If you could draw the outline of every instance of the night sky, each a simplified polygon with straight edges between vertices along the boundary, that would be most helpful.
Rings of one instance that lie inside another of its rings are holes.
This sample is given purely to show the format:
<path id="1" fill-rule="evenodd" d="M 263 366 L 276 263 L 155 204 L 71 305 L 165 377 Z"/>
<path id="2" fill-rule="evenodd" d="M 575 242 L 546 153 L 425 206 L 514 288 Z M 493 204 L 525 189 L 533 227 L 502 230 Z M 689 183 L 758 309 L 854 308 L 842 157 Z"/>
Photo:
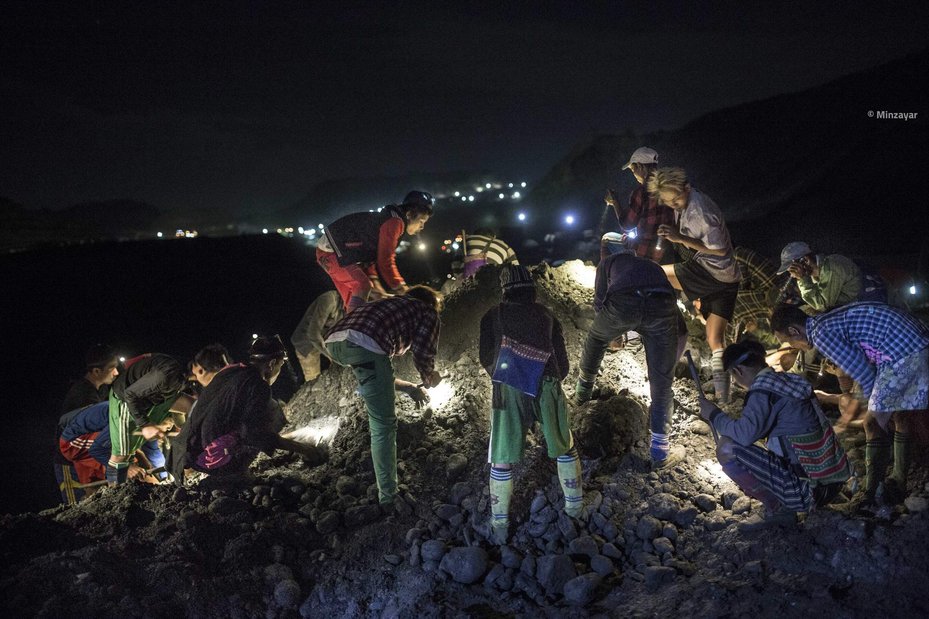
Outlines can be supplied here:
<path id="1" fill-rule="evenodd" d="M 286 207 L 306 194 L 313 183 L 330 178 L 481 169 L 529 180 L 540 177 L 575 144 L 594 133 L 673 129 L 706 112 L 743 102 L 807 88 L 924 48 L 929 3 L 795 3 L 747 8 L 741 3 L 454 3 L 337 3 L 319 8 L 317 4 L 112 2 L 4 3 L 0 9 L 0 195 L 30 207 L 60 208 L 83 201 L 125 198 L 144 200 L 166 210 L 196 208 L 223 209 L 233 213 Z"/>

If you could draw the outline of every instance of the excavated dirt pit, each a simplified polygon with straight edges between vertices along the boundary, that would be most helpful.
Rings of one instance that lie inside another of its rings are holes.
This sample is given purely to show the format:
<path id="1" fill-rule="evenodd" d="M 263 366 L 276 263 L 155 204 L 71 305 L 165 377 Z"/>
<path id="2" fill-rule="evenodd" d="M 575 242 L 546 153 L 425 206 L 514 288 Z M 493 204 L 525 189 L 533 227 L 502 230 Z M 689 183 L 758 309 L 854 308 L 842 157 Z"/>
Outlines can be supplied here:
<path id="1" fill-rule="evenodd" d="M 800 525 L 784 529 L 745 531 L 746 521 L 762 511 L 720 472 L 706 426 L 689 413 L 697 408 L 692 382 L 676 379 L 672 441 L 687 447 L 687 459 L 670 471 L 649 472 L 644 354 L 636 345 L 606 356 L 594 401 L 574 410 L 572 424 L 582 460 L 589 519 L 580 523 L 563 516 L 560 487 L 538 432 L 530 436 L 525 459 L 516 469 L 509 545 L 492 547 L 481 533 L 488 514 L 487 423 L 491 383 L 476 361 L 479 319 L 500 297 L 493 268 L 448 296 L 438 362 L 449 383 L 426 410 L 416 410 L 404 395 L 398 398 L 398 465 L 402 495 L 409 512 L 384 517 L 377 506 L 366 416 L 351 373 L 336 367 L 302 388 L 285 407 L 292 427 L 306 437 L 331 436 L 331 460 L 312 470 L 292 455 L 261 456 L 253 467 L 254 480 L 237 487 L 128 485 L 101 493 L 78 505 L 0 519 L 0 605 L 9 617 L 261 617 L 630 616 L 861 615 L 924 616 L 929 612 L 929 562 L 926 539 L 929 499 L 925 457 L 921 451 L 911 474 L 907 504 L 867 518 L 848 515 L 840 508 L 815 511 Z M 590 320 L 591 290 L 577 281 L 587 275 L 577 263 L 535 268 L 540 300 L 554 311 L 564 326 L 570 359 L 575 364 Z M 863 435 L 853 433 L 843 441 L 862 470 Z M 416 378 L 408 357 L 396 362 L 398 376 Z M 564 388 L 570 396 L 578 372 L 574 366 Z"/>

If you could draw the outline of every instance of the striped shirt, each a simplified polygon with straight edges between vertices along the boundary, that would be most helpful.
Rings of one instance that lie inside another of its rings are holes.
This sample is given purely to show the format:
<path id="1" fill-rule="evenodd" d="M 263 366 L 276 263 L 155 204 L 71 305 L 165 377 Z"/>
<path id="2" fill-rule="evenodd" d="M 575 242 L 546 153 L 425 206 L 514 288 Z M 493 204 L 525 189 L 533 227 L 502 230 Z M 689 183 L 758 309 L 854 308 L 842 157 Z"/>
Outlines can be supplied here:
<path id="1" fill-rule="evenodd" d="M 509 245 L 499 238 L 484 235 L 474 234 L 470 234 L 465 237 L 467 248 L 465 257 L 485 258 L 488 264 L 494 264 L 499 265 L 504 263 L 517 265 L 519 264 L 514 251 Z"/>
<path id="2" fill-rule="evenodd" d="M 401 355 L 412 349 L 415 366 L 424 379 L 433 372 L 441 322 L 436 311 L 422 302 L 409 296 L 395 296 L 368 303 L 355 309 L 335 324 L 327 334 L 326 342 L 349 339 L 358 343 L 355 339 L 346 336 L 346 332 L 353 332 L 366 337 L 380 349 L 371 351 L 392 356 Z"/>
<path id="3" fill-rule="evenodd" d="M 810 343 L 818 349 L 823 356 L 831 360 L 860 384 L 863 394 L 869 396 L 873 388 L 878 370 L 882 364 L 896 362 L 929 346 L 929 329 L 906 312 L 882 303 L 852 303 L 818 316 L 808 318 L 806 322 L 807 337 Z"/>

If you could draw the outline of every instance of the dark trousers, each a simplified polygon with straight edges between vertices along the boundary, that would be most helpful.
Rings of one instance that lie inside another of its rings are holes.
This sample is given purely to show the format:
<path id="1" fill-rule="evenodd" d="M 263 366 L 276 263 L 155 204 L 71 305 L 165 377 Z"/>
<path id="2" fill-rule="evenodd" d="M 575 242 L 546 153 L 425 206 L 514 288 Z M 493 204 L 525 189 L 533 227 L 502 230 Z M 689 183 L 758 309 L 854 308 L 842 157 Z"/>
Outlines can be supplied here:
<path id="1" fill-rule="evenodd" d="M 673 404 L 672 386 L 677 347 L 677 307 L 672 293 L 615 292 L 609 295 L 603 309 L 597 315 L 587 336 L 579 366 L 582 379 L 592 380 L 597 374 L 610 341 L 631 330 L 639 332 L 645 349 L 651 400 L 649 408 L 651 432 L 669 434 Z"/>

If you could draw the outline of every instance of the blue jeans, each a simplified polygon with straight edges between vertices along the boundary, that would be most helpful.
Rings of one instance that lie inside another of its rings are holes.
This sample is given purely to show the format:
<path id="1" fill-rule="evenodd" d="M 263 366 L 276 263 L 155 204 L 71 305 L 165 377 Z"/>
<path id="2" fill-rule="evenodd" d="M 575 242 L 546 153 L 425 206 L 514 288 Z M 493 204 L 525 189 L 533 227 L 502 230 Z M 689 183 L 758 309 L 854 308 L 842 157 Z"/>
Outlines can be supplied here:
<path id="1" fill-rule="evenodd" d="M 596 316 L 586 339 L 579 366 L 581 378 L 591 382 L 597 374 L 610 341 L 631 330 L 639 332 L 645 349 L 651 400 L 649 408 L 651 432 L 669 434 L 673 404 L 672 387 L 677 348 L 677 310 L 674 295 L 661 293 L 641 294 L 629 291 L 629 293 L 610 293 L 603 308 Z"/>

